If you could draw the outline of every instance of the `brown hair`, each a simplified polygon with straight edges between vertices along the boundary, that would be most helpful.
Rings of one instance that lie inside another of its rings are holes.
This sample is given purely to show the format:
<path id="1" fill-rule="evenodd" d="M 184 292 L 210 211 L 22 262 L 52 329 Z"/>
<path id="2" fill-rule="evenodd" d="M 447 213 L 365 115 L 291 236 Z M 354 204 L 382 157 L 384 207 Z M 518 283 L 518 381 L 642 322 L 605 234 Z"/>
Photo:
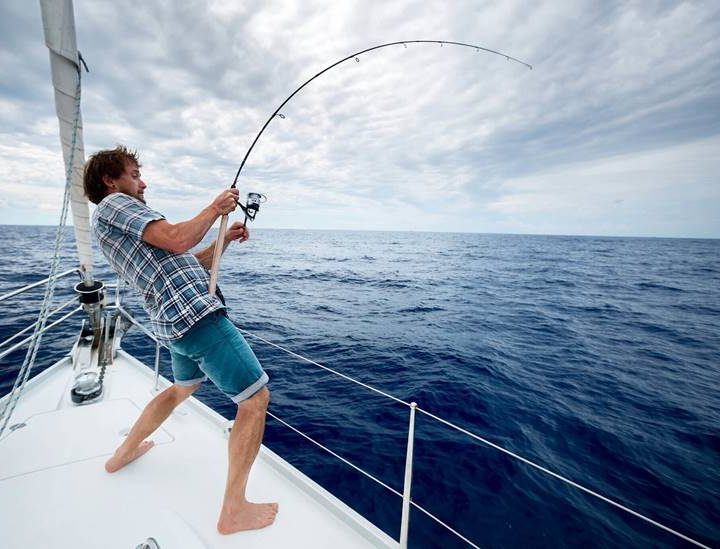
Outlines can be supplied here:
<path id="1" fill-rule="evenodd" d="M 115 149 L 98 151 L 89 158 L 85 165 L 83 181 L 84 189 L 85 193 L 89 200 L 95 204 L 99 204 L 107 194 L 107 188 L 103 180 L 103 176 L 108 176 L 113 179 L 117 179 L 124 173 L 126 163 L 130 162 L 139 167 L 141 166 L 137 151 L 132 151 L 123 145 L 117 145 Z"/>

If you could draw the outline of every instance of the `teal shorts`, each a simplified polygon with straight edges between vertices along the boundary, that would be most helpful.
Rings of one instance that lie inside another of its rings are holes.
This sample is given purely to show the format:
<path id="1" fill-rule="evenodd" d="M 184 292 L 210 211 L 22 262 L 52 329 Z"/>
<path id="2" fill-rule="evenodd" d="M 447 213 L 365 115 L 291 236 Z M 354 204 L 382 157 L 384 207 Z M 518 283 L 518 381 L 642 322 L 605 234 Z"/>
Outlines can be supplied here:
<path id="1" fill-rule="evenodd" d="M 208 378 L 224 393 L 236 403 L 246 400 L 267 384 L 269 379 L 250 347 L 243 337 L 221 309 L 209 314 L 198 321 L 179 339 L 168 342 L 172 361 L 172 368 L 176 385 L 190 386 L 201 382 Z"/>

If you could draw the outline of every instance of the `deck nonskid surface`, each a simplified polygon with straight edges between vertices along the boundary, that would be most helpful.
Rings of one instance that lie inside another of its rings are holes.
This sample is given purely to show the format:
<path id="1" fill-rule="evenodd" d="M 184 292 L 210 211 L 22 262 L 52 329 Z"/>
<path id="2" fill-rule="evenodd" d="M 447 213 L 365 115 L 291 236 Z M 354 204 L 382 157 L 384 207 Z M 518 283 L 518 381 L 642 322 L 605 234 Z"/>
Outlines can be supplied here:
<path id="1" fill-rule="evenodd" d="M 0 439 L 0 529 L 5 547 L 134 547 L 151 536 L 163 547 L 359 547 L 397 545 L 392 540 L 264 447 L 251 471 L 247 497 L 253 501 L 277 501 L 281 506 L 275 523 L 268 528 L 225 536 L 216 533 L 215 526 L 223 495 L 227 462 L 227 441 L 221 417 L 192 399 L 179 408 L 152 437 L 157 445 L 144 456 L 113 475 L 104 472 L 104 464 L 144 406 L 153 396 L 151 373 L 122 352 L 108 375 L 105 401 L 82 407 L 67 406 L 60 398 L 70 379 L 71 365 L 62 365 L 36 385 L 27 388 L 11 422 L 27 424 Z"/>

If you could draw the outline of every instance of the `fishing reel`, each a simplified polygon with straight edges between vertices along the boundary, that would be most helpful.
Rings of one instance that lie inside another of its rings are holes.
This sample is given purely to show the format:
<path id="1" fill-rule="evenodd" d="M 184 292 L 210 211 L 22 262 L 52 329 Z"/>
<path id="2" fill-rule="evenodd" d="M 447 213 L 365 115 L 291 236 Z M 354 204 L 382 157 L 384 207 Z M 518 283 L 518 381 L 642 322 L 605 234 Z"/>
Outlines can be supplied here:
<path id="1" fill-rule="evenodd" d="M 249 220 L 253 221 L 259 210 L 261 204 L 267 200 L 267 196 L 254 192 L 249 192 L 246 200 L 246 204 L 242 205 L 238 200 L 237 205 L 242 209 L 245 214 L 245 221 Z"/>

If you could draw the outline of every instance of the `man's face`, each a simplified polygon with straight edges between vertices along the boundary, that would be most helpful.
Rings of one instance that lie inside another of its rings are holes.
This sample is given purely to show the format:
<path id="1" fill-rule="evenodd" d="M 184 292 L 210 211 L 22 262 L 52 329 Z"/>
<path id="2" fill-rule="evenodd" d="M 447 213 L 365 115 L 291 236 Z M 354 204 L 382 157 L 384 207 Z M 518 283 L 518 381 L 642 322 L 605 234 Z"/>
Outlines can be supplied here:
<path id="1" fill-rule="evenodd" d="M 144 193 L 146 185 L 141 178 L 141 174 L 137 165 L 130 161 L 126 161 L 125 166 L 125 170 L 119 178 L 115 179 L 106 178 L 105 182 L 109 193 L 116 192 L 121 192 L 137 199 L 145 204 Z"/>

